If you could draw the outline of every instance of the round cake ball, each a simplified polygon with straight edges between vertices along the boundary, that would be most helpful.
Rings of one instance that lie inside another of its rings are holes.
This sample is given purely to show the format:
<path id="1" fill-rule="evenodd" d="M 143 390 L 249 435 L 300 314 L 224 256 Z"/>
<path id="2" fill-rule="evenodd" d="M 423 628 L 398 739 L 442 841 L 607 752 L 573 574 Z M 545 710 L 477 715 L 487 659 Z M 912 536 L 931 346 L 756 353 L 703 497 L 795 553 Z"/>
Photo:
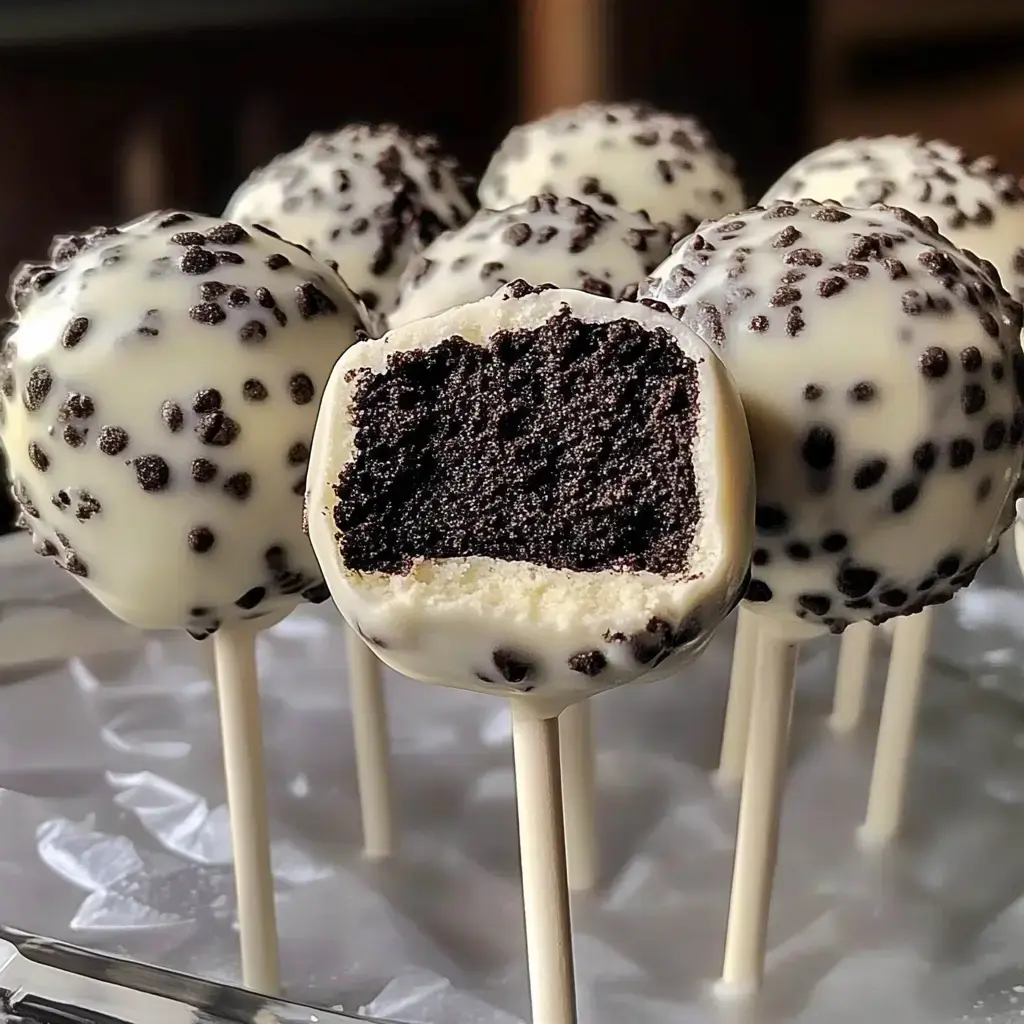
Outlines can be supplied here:
<path id="1" fill-rule="evenodd" d="M 441 236 L 407 268 L 401 280 L 398 307 L 388 320 L 392 327 L 491 295 L 498 287 L 518 279 L 570 288 L 614 298 L 636 298 L 638 284 L 670 253 L 670 234 L 665 225 L 653 226 L 646 214 L 605 206 L 594 208 L 570 197 L 558 198 L 547 193 L 502 211 L 481 210 L 467 225 Z"/>
<path id="2" fill-rule="evenodd" d="M 394 125 L 353 124 L 331 134 L 315 133 L 300 148 L 280 156 L 252 174 L 230 200 L 225 216 L 247 224 L 262 223 L 307 246 L 320 258 L 335 261 L 344 280 L 355 290 L 370 311 L 385 314 L 395 306 L 399 276 L 412 257 L 444 231 L 464 224 L 475 210 L 474 182 L 432 136 L 415 136 Z"/>
<path id="3" fill-rule="evenodd" d="M 334 271 L 268 230 L 248 230 L 232 222 L 165 211 L 127 225 L 54 239 L 50 263 L 25 265 L 11 284 L 15 319 L 6 325 L 0 356 L 0 431 L 15 496 L 40 554 L 52 557 L 115 615 L 142 628 L 184 627 L 199 639 L 231 621 L 279 614 L 303 599 L 322 600 L 328 595 L 302 526 L 304 482 L 316 412 L 331 368 L 362 326 L 358 303 Z"/>
<path id="4" fill-rule="evenodd" d="M 917 136 L 888 136 L 839 141 L 816 151 L 796 163 L 766 194 L 763 202 L 809 198 L 834 201 L 850 206 L 866 206 L 883 202 L 935 220 L 939 230 L 959 247 L 973 251 L 996 265 L 1006 289 L 1019 301 L 1024 299 L 1024 193 L 1014 175 L 1001 171 L 993 157 L 969 158 L 962 149 L 943 141 L 925 141 Z"/>
<path id="5" fill-rule="evenodd" d="M 348 352 L 331 375 L 314 438 L 307 498 L 309 533 L 334 599 L 345 617 L 387 663 L 409 676 L 442 685 L 568 703 L 638 678 L 669 672 L 701 650 L 746 585 L 753 531 L 752 455 L 742 407 L 724 365 L 694 334 L 663 312 L 575 291 L 534 288 L 519 280 L 494 296 L 406 325 Z"/>
<path id="6" fill-rule="evenodd" d="M 750 424 L 757 472 L 757 545 L 747 600 L 762 610 L 840 632 L 855 620 L 883 621 L 945 600 L 972 579 L 1014 517 L 1013 494 L 1021 468 L 1023 363 L 1019 340 L 1022 308 L 1003 291 L 994 267 L 956 249 L 927 221 L 900 209 L 879 206 L 858 210 L 804 200 L 759 207 L 701 227 L 675 251 L 643 290 L 717 347 L 737 381 Z"/>
<path id="7" fill-rule="evenodd" d="M 723 215 L 744 205 L 743 191 L 731 159 L 720 151 L 707 131 L 693 118 L 659 111 L 647 105 L 587 103 L 512 129 L 495 153 L 479 186 L 481 206 L 496 209 L 524 202 L 529 196 L 547 192 L 618 205 L 628 210 L 646 210 L 653 222 L 666 222 L 678 233 L 689 234 L 702 219 Z"/>

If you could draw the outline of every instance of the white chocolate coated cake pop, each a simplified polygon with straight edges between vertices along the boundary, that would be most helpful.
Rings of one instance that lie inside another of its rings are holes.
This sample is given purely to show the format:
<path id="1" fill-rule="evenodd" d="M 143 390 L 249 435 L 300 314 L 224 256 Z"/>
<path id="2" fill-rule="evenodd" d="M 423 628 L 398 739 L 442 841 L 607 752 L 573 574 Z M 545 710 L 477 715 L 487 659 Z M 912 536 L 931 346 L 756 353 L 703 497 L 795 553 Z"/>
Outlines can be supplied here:
<path id="1" fill-rule="evenodd" d="M 393 308 L 400 274 L 414 254 L 444 231 L 464 224 L 475 210 L 474 182 L 433 136 L 412 134 L 394 125 L 352 124 L 332 133 L 315 133 L 299 148 L 281 155 L 253 173 L 231 198 L 225 216 L 246 223 L 262 223 L 309 247 L 318 257 L 335 261 L 343 278 L 373 313 L 386 314 Z"/>
<path id="2" fill-rule="evenodd" d="M 518 279 L 576 289 L 613 298 L 636 298 L 638 284 L 670 253 L 670 235 L 665 225 L 652 225 L 647 215 L 607 206 L 592 207 L 576 199 L 544 194 L 502 211 L 481 210 L 463 227 L 442 235 L 409 265 L 402 277 L 397 308 L 388 321 L 393 327 L 491 295 L 501 286 Z"/>
<path id="3" fill-rule="evenodd" d="M 479 186 L 480 205 L 493 210 L 522 202 L 531 195 L 547 192 L 618 205 L 625 209 L 646 211 L 653 222 L 665 221 L 679 234 L 688 234 L 703 219 L 721 216 L 744 205 L 743 192 L 731 158 L 721 152 L 705 128 L 695 118 L 660 111 L 644 103 L 589 103 L 565 109 L 511 130 L 492 158 Z"/>
<path id="4" fill-rule="evenodd" d="M 970 158 L 961 148 L 941 140 L 927 141 L 918 136 L 881 136 L 838 141 L 806 155 L 767 191 L 762 202 L 807 198 L 836 201 L 847 206 L 868 206 L 880 202 L 933 218 L 941 232 L 959 247 L 972 251 L 995 265 L 1008 292 L 1019 301 L 1024 300 L 1024 194 L 1016 177 L 1001 170 L 993 157 Z"/>
<path id="5" fill-rule="evenodd" d="M 532 287 L 518 280 L 494 296 L 403 327 L 348 352 L 331 375 L 314 438 L 307 499 L 309 533 L 337 606 L 387 663 L 412 678 L 507 696 L 526 693 L 564 705 L 653 672 L 664 661 L 668 670 L 700 651 L 737 599 L 747 572 L 752 529 L 752 463 L 746 424 L 732 382 L 718 358 L 697 337 L 664 312 L 578 292 Z"/>
<path id="6" fill-rule="evenodd" d="M 945 600 L 972 578 L 1013 519 L 1013 494 L 1021 464 L 1021 307 L 1005 293 L 992 266 L 956 249 L 929 222 L 899 209 L 878 206 L 859 210 L 805 200 L 774 203 L 703 225 L 673 253 L 644 289 L 719 350 L 736 378 L 750 424 L 757 469 L 757 545 L 747 601 L 763 612 L 841 631 L 853 621 L 881 622 Z"/>
<path id="7" fill-rule="evenodd" d="M 363 325 L 357 302 L 334 271 L 276 235 L 218 219 L 165 211 L 121 227 L 56 238 L 48 264 L 26 264 L 11 284 L 15 318 L 8 326 L 0 358 L 0 429 L 15 496 L 38 551 L 55 559 L 117 616 L 143 628 L 185 628 L 200 638 L 229 623 L 281 614 L 302 601 L 327 598 L 314 554 L 302 532 L 302 495 L 316 411 L 330 370 Z"/>

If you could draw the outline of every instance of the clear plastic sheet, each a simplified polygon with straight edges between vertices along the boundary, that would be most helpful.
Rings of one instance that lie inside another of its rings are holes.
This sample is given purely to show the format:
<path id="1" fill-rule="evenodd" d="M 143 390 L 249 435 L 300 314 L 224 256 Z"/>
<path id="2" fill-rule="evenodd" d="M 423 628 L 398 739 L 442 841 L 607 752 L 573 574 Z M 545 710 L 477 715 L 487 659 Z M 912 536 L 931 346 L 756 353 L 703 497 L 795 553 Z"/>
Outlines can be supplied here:
<path id="1" fill-rule="evenodd" d="M 775 1024 L 861 1024 L 866 1020 L 920 1024 L 998 1024 L 1024 1018 L 1024 646 L 1024 592 L 1010 554 L 999 554 L 972 589 L 940 612 L 912 776 L 906 838 L 887 855 L 865 856 L 853 840 L 866 796 L 879 694 L 863 732 L 843 742 L 825 728 L 836 648 L 832 640 L 810 648 L 802 660 L 765 990 L 755 1006 L 721 1008 L 710 993 L 721 955 L 735 825 L 736 801 L 715 791 L 708 778 L 716 759 L 731 646 L 730 627 L 683 679 L 601 695 L 593 705 L 598 726 L 602 886 L 574 906 L 581 1024 Z M 238 979 L 229 838 L 209 652 L 183 635 L 142 636 L 117 624 L 17 538 L 0 542 L 0 692 L 0 923 L 215 980 Z M 341 631 L 331 608 L 305 609 L 278 625 L 259 645 L 286 994 L 299 1001 L 418 1024 L 518 1024 L 528 1017 L 508 715 L 501 701 L 390 678 L 388 692 L 403 850 L 392 865 L 363 864 Z M 876 649 L 876 684 L 884 673 L 887 645 Z M 57 660 L 34 665 L 50 644 Z"/>

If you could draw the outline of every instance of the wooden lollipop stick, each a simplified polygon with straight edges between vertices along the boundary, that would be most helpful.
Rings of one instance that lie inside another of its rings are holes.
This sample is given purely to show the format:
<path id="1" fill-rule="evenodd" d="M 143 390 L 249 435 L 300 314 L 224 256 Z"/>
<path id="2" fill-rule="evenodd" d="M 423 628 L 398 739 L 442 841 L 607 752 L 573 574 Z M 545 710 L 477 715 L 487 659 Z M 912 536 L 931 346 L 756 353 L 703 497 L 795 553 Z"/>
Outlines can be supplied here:
<path id="1" fill-rule="evenodd" d="M 569 706 L 558 718 L 563 808 L 565 828 L 569 887 L 574 892 L 587 892 L 596 885 L 599 869 L 599 860 L 595 806 L 596 772 L 592 719 L 589 700 Z"/>
<path id="2" fill-rule="evenodd" d="M 739 784 L 743 777 L 750 723 L 751 707 L 754 689 L 758 638 L 758 617 L 741 605 L 738 610 L 734 649 L 725 716 L 719 766 L 715 776 L 716 782 L 724 788 L 730 788 Z"/>
<path id="3" fill-rule="evenodd" d="M 570 910 L 561 791 L 558 720 L 554 718 L 542 718 L 522 700 L 512 700 L 512 720 L 527 953 L 533 1024 L 576 1024 L 577 1018 Z"/>
<path id="4" fill-rule="evenodd" d="M 932 608 L 927 608 L 918 614 L 899 619 L 894 630 L 891 658 L 888 670 L 865 820 L 859 831 L 859 838 L 866 846 L 877 847 L 889 843 L 897 834 L 902 820 L 910 760 L 914 741 L 932 621 Z"/>
<path id="5" fill-rule="evenodd" d="M 361 808 L 364 856 L 371 860 L 382 860 L 395 854 L 395 820 L 392 792 L 389 735 L 381 663 L 356 632 L 346 625 L 346 636 L 349 687 L 356 759 L 357 783 Z"/>
<path id="6" fill-rule="evenodd" d="M 271 863 L 259 688 L 255 654 L 256 630 L 246 626 L 224 627 L 213 636 L 229 813 L 233 846 L 240 933 L 243 982 L 249 988 L 268 995 L 280 994 L 278 942 Z"/>
<path id="7" fill-rule="evenodd" d="M 875 627 L 865 622 L 849 626 L 842 635 L 837 670 L 832 712 L 829 719 L 829 727 L 836 733 L 848 733 L 858 728 L 862 720 L 868 688 L 871 651 Z"/>
<path id="8" fill-rule="evenodd" d="M 798 644 L 765 628 L 759 638 L 757 657 L 757 682 L 754 693 L 739 815 L 736 850 L 721 984 L 724 992 L 754 992 L 763 981 L 766 941 L 772 887 L 777 857 L 779 829 L 793 703 Z"/>

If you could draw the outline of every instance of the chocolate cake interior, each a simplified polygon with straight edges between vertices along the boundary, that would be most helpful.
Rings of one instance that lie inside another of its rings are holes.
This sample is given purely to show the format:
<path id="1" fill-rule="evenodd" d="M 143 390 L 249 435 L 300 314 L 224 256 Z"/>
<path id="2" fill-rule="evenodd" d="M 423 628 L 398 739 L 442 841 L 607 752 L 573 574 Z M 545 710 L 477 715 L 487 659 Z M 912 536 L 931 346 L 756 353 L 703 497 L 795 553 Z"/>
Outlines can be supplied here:
<path id="1" fill-rule="evenodd" d="M 692 460 L 699 404 L 697 367 L 666 330 L 626 317 L 599 324 L 583 322 L 565 306 L 538 327 L 496 331 L 483 347 L 455 335 L 430 348 L 392 353 L 384 373 L 356 369 L 351 412 L 356 429 L 355 456 L 338 478 L 334 515 L 345 565 L 356 572 L 408 573 L 414 558 L 440 559 L 479 556 L 581 572 L 615 569 L 685 574 L 701 508 Z"/>

